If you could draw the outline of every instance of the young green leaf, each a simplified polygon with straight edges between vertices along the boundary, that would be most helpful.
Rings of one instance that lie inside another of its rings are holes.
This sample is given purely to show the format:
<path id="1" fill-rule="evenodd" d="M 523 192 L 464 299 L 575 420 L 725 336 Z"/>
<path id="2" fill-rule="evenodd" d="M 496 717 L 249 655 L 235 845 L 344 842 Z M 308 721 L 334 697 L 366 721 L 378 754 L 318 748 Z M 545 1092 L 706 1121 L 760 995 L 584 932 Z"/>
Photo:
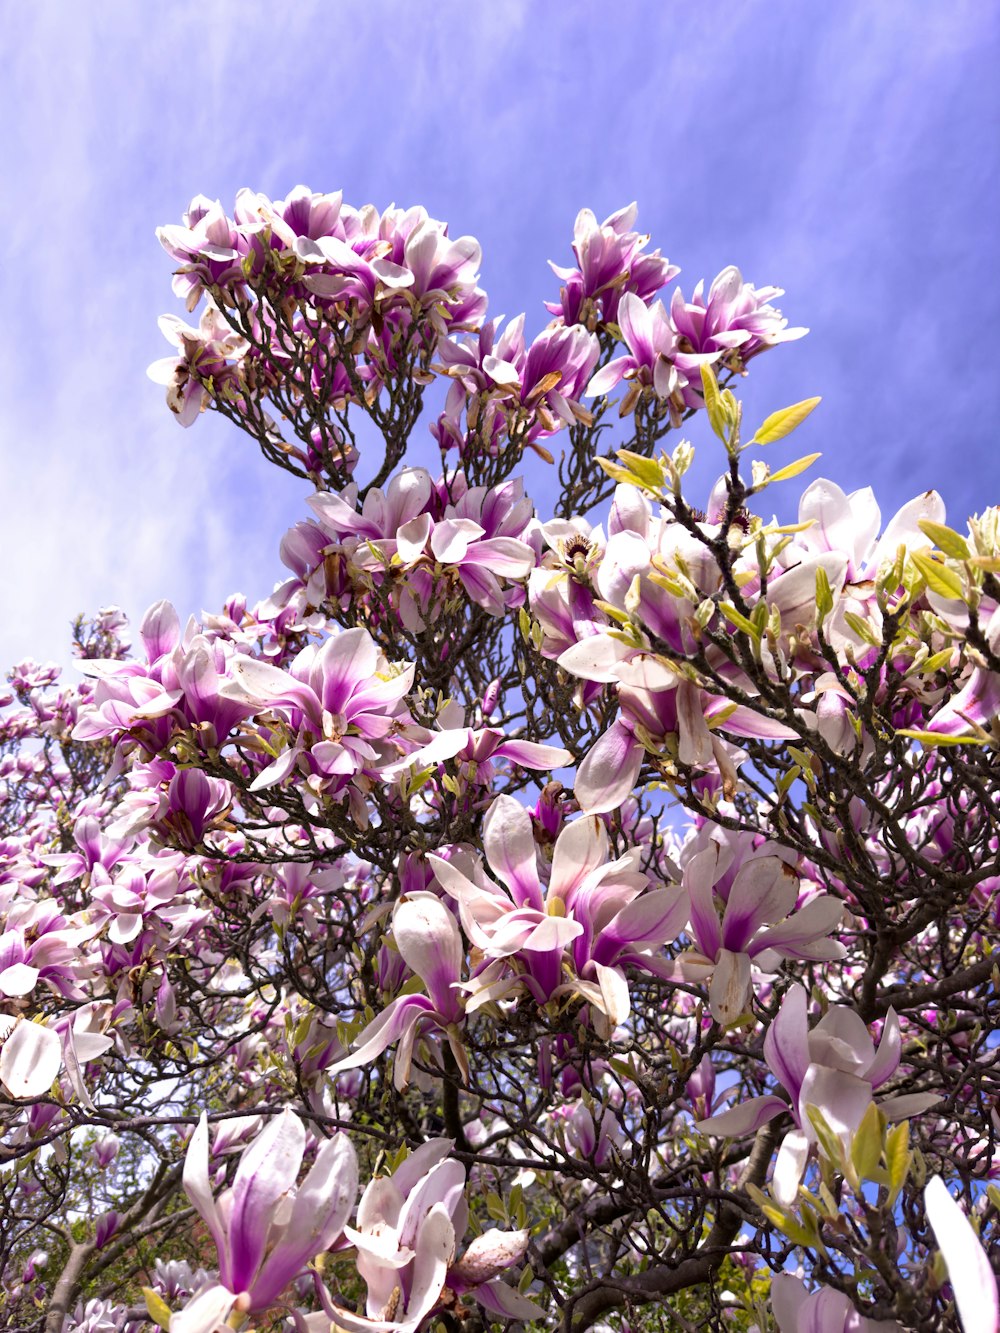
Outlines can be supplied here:
<path id="1" fill-rule="evenodd" d="M 751 444 L 765 445 L 781 439 L 793 432 L 811 413 L 821 401 L 821 397 L 814 397 L 775 412 L 767 417 L 752 439 Z"/>
<path id="2" fill-rule="evenodd" d="M 893 1207 L 909 1173 L 912 1160 L 912 1154 L 909 1147 L 909 1125 L 907 1121 L 902 1121 L 891 1129 L 886 1137 L 885 1158 L 889 1179 L 889 1191 L 888 1206 Z"/>
<path id="3" fill-rule="evenodd" d="M 167 1329 L 170 1324 L 172 1313 L 169 1307 L 158 1293 L 149 1287 L 142 1287 L 141 1290 L 150 1319 L 162 1329 Z"/>
<path id="4" fill-rule="evenodd" d="M 646 486 L 652 489 L 658 490 L 662 488 L 664 481 L 664 469 L 660 462 L 630 450 L 623 449 L 616 452 L 617 456 L 626 467 Z"/>
<path id="5" fill-rule="evenodd" d="M 719 438 L 725 442 L 728 435 L 728 422 L 715 375 L 711 368 L 703 364 L 700 368 L 704 398 L 707 412 L 712 429 Z"/>
<path id="6" fill-rule="evenodd" d="M 822 456 L 820 452 L 804 456 L 771 474 L 770 483 L 782 481 L 793 478 L 803 472 Z"/>
<path id="7" fill-rule="evenodd" d="M 851 1159 L 858 1176 L 863 1179 L 875 1180 L 883 1150 L 883 1138 L 885 1130 L 885 1117 L 873 1101 L 869 1106 L 854 1136 L 851 1148 Z"/>
<path id="8" fill-rule="evenodd" d="M 946 526 L 927 519 L 921 519 L 918 524 L 922 532 L 946 555 L 959 560 L 965 560 L 970 558 L 970 553 L 966 539 L 958 533 Z"/>
<path id="9" fill-rule="evenodd" d="M 911 551 L 910 558 L 914 565 L 923 577 L 929 589 L 940 596 L 953 600 L 961 600 L 963 595 L 962 581 L 956 573 L 925 552 L 919 551 Z"/>

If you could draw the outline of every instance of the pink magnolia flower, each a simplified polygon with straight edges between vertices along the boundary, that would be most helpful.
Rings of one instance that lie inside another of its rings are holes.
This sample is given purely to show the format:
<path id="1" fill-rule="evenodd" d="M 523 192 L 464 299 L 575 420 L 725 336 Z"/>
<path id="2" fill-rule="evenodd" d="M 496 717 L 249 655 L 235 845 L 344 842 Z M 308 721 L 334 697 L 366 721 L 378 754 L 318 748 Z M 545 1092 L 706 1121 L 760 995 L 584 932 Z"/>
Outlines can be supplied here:
<path id="1" fill-rule="evenodd" d="M 294 1112 L 286 1111 L 271 1120 L 242 1152 L 232 1186 L 215 1199 L 210 1184 L 208 1126 L 204 1112 L 187 1150 L 183 1178 L 186 1193 L 208 1229 L 219 1255 L 219 1282 L 203 1291 L 171 1320 L 170 1333 L 212 1333 L 234 1308 L 245 1314 L 268 1310 L 313 1257 L 329 1249 L 341 1236 L 357 1196 L 358 1174 L 354 1150 L 347 1137 L 338 1133 L 320 1145 L 313 1164 L 300 1184 L 296 1184 L 306 1146 L 306 1129 Z"/>
<path id="2" fill-rule="evenodd" d="M 114 945 L 126 945 L 139 938 L 150 921 L 159 924 L 165 935 L 171 933 L 167 928 L 168 916 L 161 916 L 163 909 L 168 908 L 182 891 L 176 868 L 168 863 L 162 867 L 131 865 L 118 872 L 113 879 L 105 875 L 94 877 L 90 889 L 95 924 L 101 927 L 107 926 L 107 939 Z"/>
<path id="3" fill-rule="evenodd" d="M 756 288 L 744 280 L 739 270 L 731 265 L 718 274 L 705 297 L 703 281 L 698 284 L 687 303 L 679 289 L 675 289 L 670 306 L 670 319 L 678 339 L 679 353 L 677 360 L 681 371 L 686 369 L 685 354 L 713 354 L 714 358 L 741 368 L 756 355 L 774 345 L 803 337 L 809 331 L 804 328 L 787 328 L 788 322 L 770 302 L 784 293 L 777 287 Z M 697 360 L 692 360 L 691 387 L 684 394 L 689 406 L 702 406 Z"/>
<path id="4" fill-rule="evenodd" d="M 713 841 L 686 862 L 682 880 L 691 902 L 690 932 L 694 947 L 685 951 L 678 960 L 679 971 L 689 982 L 710 979 L 709 1002 L 711 1013 L 720 1023 L 731 1023 L 749 1008 L 753 995 L 752 966 L 771 972 L 783 957 L 825 962 L 845 956 L 844 945 L 827 937 L 843 917 L 843 904 L 834 896 L 818 893 L 800 911 L 794 911 L 800 890 L 799 876 L 785 860 L 762 847 L 740 866 L 726 891 L 721 916 L 712 888 L 731 869 L 735 854 L 734 847 Z"/>
<path id="5" fill-rule="evenodd" d="M 378 569 L 401 550 L 401 559 L 408 562 L 413 556 L 413 543 L 407 540 L 410 527 L 429 506 L 433 489 L 431 476 L 424 468 L 405 468 L 395 475 L 384 492 L 378 487 L 367 492 L 360 513 L 357 508 L 357 487 L 353 483 L 341 492 L 319 492 L 310 498 L 309 503 L 329 541 L 333 540 L 343 544 L 360 567 Z"/>
<path id="6" fill-rule="evenodd" d="M 590 415 L 580 403 L 597 362 L 600 349 L 596 337 L 582 326 L 551 326 L 538 334 L 529 346 L 524 339 L 523 314 L 509 324 L 497 341 L 492 352 L 483 356 L 482 369 L 502 395 L 506 396 L 514 407 L 527 410 L 535 416 L 535 422 L 528 432 L 528 439 L 549 435 Z"/>
<path id="7" fill-rule="evenodd" d="M 517 538 L 504 536 L 490 537 L 485 527 L 473 517 L 446 516 L 429 531 L 430 553 L 437 564 L 455 569 L 463 588 L 471 600 L 494 615 L 501 615 L 506 605 L 517 603 L 524 596 L 514 599 L 503 591 L 499 580 L 518 581 L 526 579 L 536 563 L 535 553 L 527 543 Z"/>
<path id="8" fill-rule="evenodd" d="M 307 186 L 297 185 L 284 200 L 271 201 L 266 195 L 244 188 L 237 192 L 234 209 L 234 221 L 241 236 L 252 241 L 256 232 L 265 228 L 270 232 L 270 244 L 294 250 L 300 236 L 314 241 L 325 236 L 342 235 L 344 230 L 341 221 L 342 191 L 324 194 L 311 191 Z"/>
<path id="9" fill-rule="evenodd" d="M 477 287 L 481 250 L 474 237 L 449 238 L 446 224 L 429 217 L 425 209 L 419 206 L 406 210 L 389 208 L 379 218 L 370 207 L 358 213 L 341 207 L 335 233 L 314 237 L 298 236 L 294 244 L 295 253 L 309 266 L 303 284 L 313 295 L 341 302 L 356 301 L 364 310 L 375 304 L 383 310 L 401 305 L 399 293 L 405 292 L 425 312 L 436 331 L 444 334 L 449 327 L 479 323 L 486 310 L 486 295 Z"/>
<path id="10" fill-rule="evenodd" d="M 881 513 L 870 488 L 863 488 L 846 495 L 832 480 L 819 478 L 808 486 L 800 499 L 798 521 L 809 524 L 778 557 L 781 564 L 794 566 L 804 559 L 839 557 L 845 562 L 840 572 L 825 566 L 834 596 L 834 607 L 823 628 L 832 647 L 840 653 L 849 646 L 862 667 L 873 651 L 849 624 L 847 614 L 854 614 L 870 625 L 875 637 L 881 638 L 883 617 L 876 598 L 875 581 L 881 567 L 895 559 L 900 546 L 907 550 L 926 548 L 929 543 L 919 525 L 922 520 L 945 523 L 945 503 L 936 491 L 927 491 L 903 505 L 881 529 Z"/>
<path id="11" fill-rule="evenodd" d="M 482 252 L 478 241 L 472 236 L 449 238 L 447 224 L 429 217 L 425 209 L 419 206 L 408 210 L 388 209 L 382 214 L 379 234 L 390 243 L 387 258 L 412 276 L 412 293 L 442 333 L 450 325 L 477 324 L 486 312 L 486 294 L 477 286 Z"/>
<path id="12" fill-rule="evenodd" d="M 367 494 L 360 515 L 356 508 L 356 488 L 352 485 L 341 493 L 318 493 L 310 502 L 319 519 L 322 531 L 331 537 L 331 547 L 322 550 L 309 533 L 299 532 L 285 562 L 302 561 L 313 549 L 323 561 L 307 578 L 306 587 L 311 603 L 319 604 L 326 577 L 325 558 L 331 548 L 346 556 L 348 564 L 381 582 L 390 571 L 401 574 L 402 590 L 400 614 L 410 629 L 421 628 L 438 593 L 433 580 L 424 590 L 409 572 L 419 565 L 427 583 L 426 572 L 441 567 L 454 573 L 468 597 L 495 615 L 500 613 L 519 596 L 503 589 L 500 581 L 525 580 L 537 561 L 533 547 L 523 539 L 533 512 L 520 479 L 492 488 L 466 486 L 462 477 L 435 486 L 425 469 L 407 469 L 394 478 L 384 496 L 377 488 Z"/>
<path id="13" fill-rule="evenodd" d="M 86 971 L 84 945 L 98 933 L 99 925 L 78 915 L 68 917 L 59 911 L 58 903 L 52 900 L 33 901 L 26 899 L 11 905 L 0 933 L 0 997 L 20 997 L 29 995 L 40 982 L 66 999 L 83 999 L 80 982 Z M 101 863 L 97 862 L 95 868 L 104 871 Z"/>
<path id="14" fill-rule="evenodd" d="M 233 800 L 233 792 L 228 782 L 208 777 L 198 769 L 181 769 L 170 778 L 163 807 L 157 814 L 156 824 L 159 829 L 166 830 L 185 847 L 193 849 L 204 841 L 206 834 L 231 807 Z"/>
<path id="15" fill-rule="evenodd" d="M 848 495 L 835 483 L 827 479 L 817 479 L 806 488 L 800 499 L 798 517 L 800 523 L 810 523 L 811 527 L 796 535 L 794 544 L 814 553 L 840 552 L 848 556 L 845 577 L 849 583 L 860 582 L 875 575 L 883 564 L 894 559 L 899 547 L 928 546 L 928 540 L 918 525 L 922 519 L 943 523 L 945 518 L 943 502 L 938 492 L 930 491 L 916 497 L 901 507 L 881 530 L 881 512 L 870 487 L 861 488 Z"/>
<path id="16" fill-rule="evenodd" d="M 455 1254 L 468 1226 L 469 1211 L 465 1196 L 465 1167 L 448 1156 L 453 1145 L 451 1139 L 428 1140 L 408 1156 L 390 1176 L 373 1177 L 360 1199 L 355 1226 L 345 1228 L 345 1238 L 356 1247 L 358 1271 L 367 1284 L 366 1318 L 331 1305 L 327 1309 L 338 1324 L 354 1333 L 412 1333 L 435 1308 L 462 1294 L 470 1294 L 488 1310 L 505 1318 L 537 1319 L 540 1310 L 500 1279 L 500 1274 L 521 1259 L 527 1247 L 529 1233 L 488 1230 L 473 1240 L 457 1260 Z"/>
<path id="17" fill-rule="evenodd" d="M 717 353 L 687 354 L 678 357 L 678 337 L 660 301 L 649 307 L 636 295 L 627 291 L 621 298 L 617 318 L 629 354 L 613 359 L 595 373 L 587 387 L 587 395 L 605 395 L 625 378 L 632 388 L 620 407 L 623 416 L 642 389 L 651 389 L 659 399 L 668 399 L 689 382 L 689 375 L 695 375 L 700 385 L 699 366 L 717 360 Z M 678 369 L 678 359 L 684 362 L 685 374 Z"/>
<path id="18" fill-rule="evenodd" d="M 585 813 L 605 813 L 622 804 L 635 786 L 647 752 L 657 756 L 674 748 L 681 763 L 720 773 L 735 781 L 735 769 L 725 742 L 710 730 L 709 721 L 723 713 L 725 730 L 735 735 L 779 739 L 796 735 L 788 728 L 743 706 L 733 707 L 724 697 L 709 694 L 662 659 L 603 634 L 590 636 L 562 653 L 557 662 L 569 673 L 589 681 L 618 683 L 619 718 L 592 746 L 578 768 L 573 792 Z"/>
<path id="19" fill-rule="evenodd" d="M 545 567 L 532 570 L 528 582 L 528 594 L 532 615 L 541 630 L 540 652 L 547 658 L 556 658 L 579 641 L 599 633 L 608 623 L 607 616 L 596 607 L 594 593 L 584 581 L 565 568 Z M 589 542 L 582 540 L 576 543 L 568 539 L 565 548 L 570 559 L 578 553 L 585 560 L 589 552 Z"/>
<path id="20" fill-rule="evenodd" d="M 555 1121 L 561 1124 L 568 1144 L 584 1159 L 592 1160 L 595 1166 L 605 1165 L 611 1159 L 613 1151 L 622 1151 L 625 1145 L 625 1135 L 618 1118 L 610 1106 L 602 1112 L 599 1123 L 595 1123 L 594 1115 L 583 1100 L 579 1100 L 574 1104 L 568 1102 L 555 1108 L 552 1114 Z"/>
<path id="21" fill-rule="evenodd" d="M 208 303 L 196 329 L 186 324 L 179 317 L 168 314 L 160 317 L 159 326 L 165 337 L 177 347 L 178 355 L 153 362 L 146 371 L 150 379 L 167 387 L 166 402 L 181 426 L 190 427 L 215 395 L 225 392 L 239 383 L 240 364 L 248 349 L 245 340 L 231 329 L 215 306 Z"/>
<path id="22" fill-rule="evenodd" d="M 606 1021 L 601 1025 L 609 1031 L 627 1018 L 630 1006 L 626 968 L 647 966 L 653 954 L 681 930 L 688 904 L 679 887 L 648 891 L 646 877 L 639 868 L 639 848 L 611 861 L 604 822 L 592 817 L 568 823 L 556 839 L 547 888 L 543 890 L 538 871 L 535 840 L 530 814 L 512 797 L 500 795 L 490 808 L 483 825 L 483 844 L 493 880 L 468 859 L 428 857 L 443 888 L 458 902 L 464 933 L 486 959 L 503 964 L 473 979 L 465 988 L 472 993 L 469 1008 L 524 987 L 540 1005 L 563 993 L 582 995 Z M 576 979 L 563 984 L 564 963 L 571 964 Z M 509 966 L 515 959 L 519 966 L 515 973 Z"/>
<path id="23" fill-rule="evenodd" d="M 413 993 L 396 996 L 354 1040 L 352 1052 L 329 1067 L 332 1075 L 369 1064 L 390 1047 L 398 1043 L 394 1061 L 393 1082 L 398 1089 L 406 1088 L 416 1042 L 423 1036 L 439 1033 L 445 1037 L 460 1068 L 468 1076 L 467 1058 L 458 1031 L 464 1019 L 465 1005 L 461 990 L 464 947 L 455 918 L 437 895 L 427 891 L 416 891 L 399 900 L 393 910 L 392 933 L 397 950 L 414 975 L 423 981 L 427 994 Z"/>
<path id="24" fill-rule="evenodd" d="M 811 1031 L 808 1025 L 806 989 L 797 984 L 790 987 L 764 1039 L 764 1056 L 770 1071 L 787 1092 L 789 1100 L 773 1095 L 753 1098 L 697 1124 L 700 1131 L 722 1137 L 736 1137 L 752 1132 L 784 1111 L 790 1111 L 797 1128 L 786 1134 L 775 1165 L 772 1188 L 780 1203 L 791 1204 L 796 1197 L 810 1149 L 818 1140 L 807 1109 L 814 1106 L 841 1140 L 846 1151 L 877 1090 L 894 1074 L 901 1059 L 901 1034 L 896 1012 L 889 1009 L 877 1050 L 862 1019 L 849 1007 L 834 1004 Z M 879 1102 L 880 1108 L 889 1120 L 901 1120 L 930 1108 L 941 1099 L 936 1093 L 915 1093 Z"/>
<path id="25" fill-rule="evenodd" d="M 509 763 L 525 769 L 546 771 L 567 766 L 574 761 L 571 752 L 557 746 L 517 739 L 507 739 L 504 732 L 497 728 L 479 728 L 458 727 L 444 729 L 432 735 L 430 740 L 403 760 L 399 767 L 414 768 L 434 767 L 450 759 L 455 759 L 462 773 L 472 785 L 490 787 L 496 776 L 495 761 L 506 759 Z"/>
<path id="26" fill-rule="evenodd" d="M 385 747 L 375 748 L 409 718 L 402 701 L 412 685 L 414 666 L 388 663 L 366 629 L 354 628 L 329 637 L 321 646 L 309 645 L 294 658 L 288 672 L 258 658 L 234 656 L 231 666 L 232 678 L 219 690 L 220 695 L 284 717 L 294 740 L 255 777 L 253 791 L 284 781 L 298 766 L 316 777 L 320 788 L 337 795 L 366 765 L 386 759 Z"/>
<path id="27" fill-rule="evenodd" d="M 681 271 L 657 250 L 643 254 L 650 237 L 631 230 L 638 212 L 634 202 L 609 216 L 600 225 L 591 209 L 580 210 L 574 225 L 573 250 L 578 264 L 575 268 L 560 267 L 549 261 L 553 272 L 564 282 L 558 303 L 546 303 L 546 308 L 568 324 L 587 323 L 598 315 L 605 322 L 614 322 L 618 317 L 619 305 L 624 295 L 633 295 L 644 304 L 648 303 L 658 290 Z"/>
<path id="28" fill-rule="evenodd" d="M 205 288 L 214 285 L 227 285 L 241 278 L 240 259 L 240 238 L 235 223 L 228 218 L 220 202 L 198 194 L 191 202 L 181 225 L 172 224 L 158 228 L 156 234 L 166 253 L 182 264 L 171 283 L 175 294 L 185 300 L 188 311 L 194 310 Z"/>

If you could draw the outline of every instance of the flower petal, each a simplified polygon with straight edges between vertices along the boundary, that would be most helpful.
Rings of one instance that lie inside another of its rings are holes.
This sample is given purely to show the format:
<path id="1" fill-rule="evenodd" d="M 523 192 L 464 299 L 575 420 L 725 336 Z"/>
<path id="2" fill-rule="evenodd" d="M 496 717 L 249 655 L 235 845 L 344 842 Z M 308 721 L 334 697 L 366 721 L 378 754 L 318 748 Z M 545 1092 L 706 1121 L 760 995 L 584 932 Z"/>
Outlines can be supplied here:
<path id="1" fill-rule="evenodd" d="M 927 1216 L 945 1261 L 964 1333 L 995 1333 L 1000 1323 L 1000 1301 L 998 1297 L 997 1281 L 984 1250 L 967 1217 L 949 1192 L 940 1176 L 934 1176 L 928 1182 L 924 1194 Z"/>
<path id="2" fill-rule="evenodd" d="M 306 1136 L 303 1124 L 293 1112 L 287 1110 L 268 1124 L 243 1153 L 237 1171 L 232 1192 L 232 1207 L 228 1225 L 231 1260 L 230 1285 L 238 1292 L 250 1290 L 264 1255 L 272 1220 L 279 1201 L 294 1185 L 305 1147 Z"/>
<path id="3" fill-rule="evenodd" d="M 172 1314 L 169 1325 L 169 1333 L 216 1333 L 217 1329 L 223 1328 L 236 1300 L 236 1295 L 220 1284 L 214 1284 L 199 1292 L 183 1309 Z"/>
<path id="4" fill-rule="evenodd" d="M 543 910 L 543 898 L 538 875 L 534 835 L 530 816 L 525 808 L 511 796 L 501 795 L 493 802 L 484 820 L 482 838 L 488 862 L 500 881 L 510 890 L 513 900 L 518 907 L 528 905 Z"/>
<path id="5" fill-rule="evenodd" d="M 629 796 L 641 770 L 644 753 L 643 748 L 633 734 L 621 721 L 617 721 L 597 740 L 580 765 L 574 786 L 574 794 L 584 814 L 605 813 L 621 805 Z"/>
<path id="6" fill-rule="evenodd" d="M 756 1131 L 779 1114 L 789 1110 L 788 1104 L 778 1097 L 771 1095 L 750 1099 L 712 1117 L 695 1122 L 695 1127 L 702 1133 L 725 1138 L 737 1138 Z"/>
<path id="7" fill-rule="evenodd" d="M 34 1098 L 43 1096 L 49 1092 L 59 1072 L 62 1061 L 62 1045 L 57 1032 L 22 1017 L 6 1038 L 0 1051 L 0 1080 L 14 1098 Z"/>
<path id="8" fill-rule="evenodd" d="M 393 917 L 393 937 L 400 954 L 412 971 L 424 981 L 429 995 L 439 1013 L 448 1021 L 453 1021 L 460 1016 L 461 1008 L 453 987 L 461 978 L 463 944 L 455 918 L 441 900 L 431 892 L 418 892 L 410 895 L 396 906 Z"/>

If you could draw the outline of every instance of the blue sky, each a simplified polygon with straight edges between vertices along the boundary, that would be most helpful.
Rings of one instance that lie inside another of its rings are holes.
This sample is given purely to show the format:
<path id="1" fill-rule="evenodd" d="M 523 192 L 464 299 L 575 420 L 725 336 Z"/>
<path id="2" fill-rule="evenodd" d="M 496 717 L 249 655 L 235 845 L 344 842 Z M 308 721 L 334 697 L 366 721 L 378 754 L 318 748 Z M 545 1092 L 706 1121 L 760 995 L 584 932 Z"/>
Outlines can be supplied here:
<path id="1" fill-rule="evenodd" d="M 144 367 L 166 352 L 155 317 L 176 307 L 153 228 L 178 217 L 197 191 L 229 202 L 242 184 L 279 196 L 301 181 L 357 204 L 420 203 L 484 245 L 483 279 L 494 313 L 528 311 L 532 329 L 545 323 L 541 301 L 558 287 L 544 261 L 567 262 L 574 214 L 586 204 L 601 216 L 636 198 L 641 226 L 681 269 L 683 288 L 733 262 L 755 283 L 785 286 L 784 312 L 811 335 L 756 362 L 745 393 L 751 418 L 815 393 L 823 407 L 775 460 L 822 449 L 821 471 L 848 489 L 872 483 L 886 515 L 920 489 L 939 488 L 954 522 L 1000 498 L 1000 398 L 993 321 L 999 284 L 1000 9 L 970 0 L 728 0 L 565 0 L 375 0 L 277 5 L 256 2 L 39 1 L 6 9 L 0 72 L 3 177 L 8 203 L 0 284 L 3 299 L 0 656 L 66 659 L 67 626 L 74 613 L 117 602 L 134 617 L 161 595 L 185 613 L 218 605 L 229 591 L 262 597 L 278 576 L 277 539 L 304 511 L 305 488 L 268 467 L 227 424 L 205 418 L 187 433 L 176 427 Z M 705 446 L 694 486 L 706 487 L 715 470 L 704 435 L 693 434 Z"/>

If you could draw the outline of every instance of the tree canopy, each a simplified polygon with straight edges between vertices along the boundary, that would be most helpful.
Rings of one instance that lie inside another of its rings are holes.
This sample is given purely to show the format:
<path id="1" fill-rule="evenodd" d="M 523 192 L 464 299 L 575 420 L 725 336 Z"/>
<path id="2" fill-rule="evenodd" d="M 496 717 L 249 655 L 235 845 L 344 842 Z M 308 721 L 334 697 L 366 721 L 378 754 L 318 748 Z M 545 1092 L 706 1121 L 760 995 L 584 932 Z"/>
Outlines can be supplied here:
<path id="1" fill-rule="evenodd" d="M 0 700 L 0 1314 L 5 1328 L 30 1333 L 213 1333 L 218 1328 L 326 1333 L 477 1333 L 488 1326 L 832 1333 L 998 1329 L 998 1058 L 1000 509 L 951 528 L 937 493 L 920 494 L 885 521 L 871 491 L 813 479 L 800 494 L 796 522 L 767 517 L 776 487 L 795 486 L 819 455 L 768 465 L 819 398 L 745 422 L 737 387 L 759 355 L 805 334 L 733 266 L 692 287 L 635 226 L 635 205 L 602 221 L 582 210 L 541 331 L 487 316 L 478 245 L 417 208 L 378 210 L 298 187 L 284 201 L 241 190 L 231 214 L 203 196 L 159 235 L 189 316 L 160 319 L 174 354 L 150 368 L 182 427 L 216 411 L 303 484 L 307 511 L 280 543 L 285 578 L 256 602 L 238 594 L 197 622 L 160 601 L 143 616 L 134 649 L 114 607 L 74 626 L 76 675 L 22 661 Z M 694 443 L 719 461 L 707 495 L 689 495 Z"/>

